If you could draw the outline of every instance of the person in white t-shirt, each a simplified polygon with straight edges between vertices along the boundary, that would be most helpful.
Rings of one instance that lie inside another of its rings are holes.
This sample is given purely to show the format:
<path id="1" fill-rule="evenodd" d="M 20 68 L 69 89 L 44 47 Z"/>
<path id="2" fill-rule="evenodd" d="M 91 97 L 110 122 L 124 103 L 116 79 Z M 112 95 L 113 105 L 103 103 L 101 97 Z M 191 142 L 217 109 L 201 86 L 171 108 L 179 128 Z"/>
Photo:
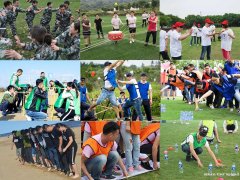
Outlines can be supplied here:
<path id="1" fill-rule="evenodd" d="M 170 60 L 170 59 L 168 55 L 168 38 L 169 40 L 168 35 L 168 34 L 164 29 L 163 31 L 160 27 L 160 55 L 162 56 L 163 60 Z"/>
<path id="2" fill-rule="evenodd" d="M 193 45 L 193 41 L 194 41 L 194 45 L 196 45 L 196 39 L 198 28 L 197 29 L 196 24 L 194 21 L 194 23 L 191 29 L 192 29 L 192 31 L 190 45 L 191 47 Z"/>
<path id="3" fill-rule="evenodd" d="M 147 21 L 148 15 L 145 10 L 142 15 L 142 28 L 145 27 L 147 27 Z"/>
<path id="4" fill-rule="evenodd" d="M 211 39 L 213 36 L 214 35 L 212 29 L 210 27 L 211 23 L 212 24 L 214 23 L 208 18 L 207 17 L 205 21 L 205 25 L 202 29 L 202 39 L 201 46 L 202 44 L 202 49 L 200 57 L 200 60 L 204 60 L 205 55 L 207 52 L 207 60 L 210 60 L 211 59 L 210 55 L 211 57 Z"/>
<path id="5" fill-rule="evenodd" d="M 236 38 L 235 37 L 233 30 L 228 27 L 228 22 L 229 21 L 225 20 L 220 24 L 222 24 L 222 28 L 223 28 L 221 31 L 220 35 L 221 39 L 221 45 L 222 53 L 224 60 L 230 60 L 231 58 L 230 54 L 231 52 L 232 44 L 232 40 Z"/>
<path id="6" fill-rule="evenodd" d="M 114 15 L 111 21 L 111 23 L 113 27 L 113 31 L 119 31 L 120 30 L 120 26 L 123 24 L 117 13 L 118 12 L 114 12 Z"/>
<path id="7" fill-rule="evenodd" d="M 197 35 L 197 46 L 200 45 L 201 45 L 201 41 L 202 31 L 201 24 L 198 24 L 197 27 L 198 28 Z"/>
<path id="8" fill-rule="evenodd" d="M 172 33 L 171 32 L 170 41 L 170 53 L 173 60 L 181 60 L 182 56 L 182 46 L 181 41 L 186 39 L 186 38 L 192 34 L 192 29 L 191 29 L 184 34 L 181 34 L 183 27 L 185 24 L 181 22 L 176 22 L 174 25 L 174 29 Z"/>
<path id="9" fill-rule="evenodd" d="M 128 18 L 129 29 L 130 37 L 130 44 L 134 43 L 135 39 L 136 31 L 136 26 L 137 18 L 135 16 L 133 11 L 131 11 L 130 16 Z"/>

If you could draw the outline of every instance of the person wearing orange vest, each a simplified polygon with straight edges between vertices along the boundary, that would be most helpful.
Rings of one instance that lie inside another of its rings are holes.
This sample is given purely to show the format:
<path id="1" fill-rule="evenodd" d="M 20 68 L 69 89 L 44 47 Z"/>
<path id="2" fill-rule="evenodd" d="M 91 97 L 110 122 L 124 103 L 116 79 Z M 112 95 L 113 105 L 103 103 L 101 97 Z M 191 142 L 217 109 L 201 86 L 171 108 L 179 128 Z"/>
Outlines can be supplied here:
<path id="1" fill-rule="evenodd" d="M 176 87 L 174 85 L 170 84 L 170 81 L 168 81 L 169 89 L 168 87 L 167 96 L 168 101 L 170 96 L 170 92 L 172 89 L 173 100 L 175 100 L 176 94 Z M 168 77 L 170 75 L 176 76 L 174 75 L 178 74 L 178 72 L 174 64 L 172 63 L 170 63 L 170 68 L 171 69 L 167 70 Z"/>
<path id="2" fill-rule="evenodd" d="M 198 81 L 196 82 L 195 91 L 195 100 L 201 98 L 201 96 L 207 92 L 209 89 L 210 91 L 210 83 L 206 80 L 201 80 L 203 81 Z M 212 99 L 211 97 L 207 97 L 207 106 L 210 106 L 212 103 Z M 196 104 L 198 104 L 196 100 L 195 103 Z M 200 109 L 195 109 L 198 110 Z M 198 108 L 198 105 L 197 106 Z"/>
<path id="3" fill-rule="evenodd" d="M 85 174 L 89 180 L 100 180 L 100 178 L 109 179 L 113 179 L 116 177 L 111 174 L 113 173 L 113 169 L 117 163 L 118 163 L 122 171 L 124 176 L 127 177 L 128 173 L 122 161 L 122 160 L 117 151 L 117 143 L 114 141 L 118 138 L 119 134 L 119 127 L 117 123 L 111 121 L 106 124 L 105 124 L 103 128 L 103 132 L 94 136 L 93 136 L 84 142 L 82 148 L 81 167 L 83 174 Z"/>
<path id="4" fill-rule="evenodd" d="M 154 169 L 158 169 L 158 163 L 160 160 L 160 124 L 159 122 L 157 123 L 152 123 L 142 129 L 141 128 L 140 139 L 141 141 L 140 152 L 146 154 L 150 154 L 149 158 L 153 161 L 153 167 Z"/>
<path id="5" fill-rule="evenodd" d="M 125 152 L 126 162 L 125 164 L 129 174 L 131 175 L 134 171 L 134 170 L 141 171 L 143 170 L 142 165 L 141 167 L 139 159 L 140 155 L 140 135 L 141 125 L 141 121 L 123 121 L 121 124 L 120 130 L 123 141 L 124 146 L 125 148 Z"/>

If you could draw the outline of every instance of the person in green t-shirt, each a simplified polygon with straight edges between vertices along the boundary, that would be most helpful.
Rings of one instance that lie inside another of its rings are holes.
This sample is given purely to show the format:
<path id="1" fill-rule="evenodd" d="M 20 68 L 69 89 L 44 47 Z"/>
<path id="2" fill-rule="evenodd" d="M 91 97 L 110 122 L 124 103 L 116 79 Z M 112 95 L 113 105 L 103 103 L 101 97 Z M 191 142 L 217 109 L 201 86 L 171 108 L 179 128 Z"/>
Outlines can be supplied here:
<path id="1" fill-rule="evenodd" d="M 203 167 L 203 165 L 199 157 L 199 156 L 203 151 L 202 147 L 205 146 L 205 147 L 210 155 L 214 161 L 216 166 L 218 167 L 223 166 L 221 163 L 219 163 L 215 155 L 212 151 L 206 138 L 206 136 L 208 133 L 208 127 L 206 126 L 200 126 L 199 131 L 191 134 L 187 136 L 187 138 L 181 143 L 182 147 L 182 151 L 187 154 L 186 157 L 186 161 L 188 162 L 192 160 L 190 159 L 193 159 L 197 161 L 199 167 Z M 191 156 L 192 154 L 192 158 Z"/>

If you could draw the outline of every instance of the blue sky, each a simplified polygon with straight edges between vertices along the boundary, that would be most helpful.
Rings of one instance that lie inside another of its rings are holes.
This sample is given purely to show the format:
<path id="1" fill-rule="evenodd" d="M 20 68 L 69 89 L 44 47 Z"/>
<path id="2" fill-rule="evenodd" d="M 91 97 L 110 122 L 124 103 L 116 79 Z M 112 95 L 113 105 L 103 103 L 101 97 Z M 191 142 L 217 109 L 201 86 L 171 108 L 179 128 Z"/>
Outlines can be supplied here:
<path id="1" fill-rule="evenodd" d="M 50 79 L 62 81 L 71 81 L 74 79 L 80 80 L 80 62 L 78 61 L 0 61 L 0 87 L 5 87 L 9 85 L 10 78 L 12 74 L 16 72 L 19 68 L 23 69 L 23 74 L 20 78 L 20 84 L 25 84 L 23 83 L 31 84 L 35 85 L 35 80 L 39 77 L 41 72 L 44 71 L 48 79 L 50 80 Z"/>

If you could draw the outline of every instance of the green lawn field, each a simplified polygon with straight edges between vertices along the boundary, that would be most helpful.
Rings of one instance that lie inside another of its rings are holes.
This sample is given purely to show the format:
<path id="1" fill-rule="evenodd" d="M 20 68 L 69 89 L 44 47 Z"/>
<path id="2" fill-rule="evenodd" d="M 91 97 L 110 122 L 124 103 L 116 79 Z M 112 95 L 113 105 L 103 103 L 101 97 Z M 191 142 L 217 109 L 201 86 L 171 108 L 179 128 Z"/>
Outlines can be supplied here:
<path id="1" fill-rule="evenodd" d="M 205 104 L 200 104 L 199 107 L 204 110 L 199 111 L 195 111 L 195 105 L 189 105 L 183 101 L 182 102 L 182 97 L 177 97 L 176 100 L 172 100 L 172 98 L 169 99 L 171 100 L 167 100 L 165 96 L 164 98 L 161 99 L 161 104 L 164 104 L 166 108 L 166 112 L 161 112 L 161 119 L 164 120 L 179 120 L 180 118 L 180 111 L 193 111 L 194 115 L 194 120 L 210 119 L 219 120 L 231 119 L 235 120 L 239 119 L 240 115 L 237 112 L 235 108 L 233 112 L 228 111 L 230 110 L 228 109 L 212 109 L 208 108 Z"/>
<path id="2" fill-rule="evenodd" d="M 240 163 L 239 159 L 240 153 L 236 154 L 234 149 L 235 145 L 240 143 L 240 139 L 239 132 L 235 134 L 224 134 L 222 125 L 223 121 L 219 120 L 217 121 L 219 136 L 222 142 L 219 145 L 219 151 L 216 155 L 217 159 L 221 159 L 224 167 L 220 168 L 215 167 L 213 161 L 205 148 L 203 148 L 203 153 L 199 156 L 203 164 L 204 168 L 199 168 L 196 161 L 186 162 L 185 159 L 186 155 L 181 150 L 181 143 L 189 134 L 198 130 L 199 121 L 191 121 L 190 125 L 185 125 L 178 123 L 174 123 L 171 121 L 166 121 L 166 123 L 161 123 L 161 164 L 160 175 L 159 179 L 170 180 L 177 180 L 175 179 L 184 180 L 190 180 L 194 179 L 199 180 L 216 180 L 222 176 L 226 180 L 235 180 L 240 179 L 239 175 L 234 177 L 230 176 L 231 172 L 231 167 L 234 162 L 236 165 L 236 172 L 239 173 Z M 163 151 L 168 149 L 171 145 L 173 148 L 176 143 L 178 143 L 179 148 L 178 152 L 172 151 L 168 151 L 169 159 L 167 164 L 164 161 Z M 213 176 L 207 176 L 208 170 L 208 166 L 211 161 L 213 164 Z M 178 163 L 180 159 L 183 163 L 184 171 L 182 175 L 179 171 Z M 210 146 L 214 153 L 214 145 L 210 145 Z"/>
<path id="3" fill-rule="evenodd" d="M 120 41 L 115 45 L 113 42 L 109 41 L 107 36 L 108 32 L 112 30 L 111 21 L 112 15 L 107 16 L 102 16 L 103 21 L 104 21 L 103 25 L 103 29 L 105 37 L 105 39 L 97 39 L 97 33 L 94 27 L 94 18 L 96 17 L 91 16 L 90 19 L 92 27 L 91 32 L 91 36 L 92 46 L 88 50 L 84 46 L 84 41 L 81 35 L 81 59 L 87 60 L 89 59 L 93 60 L 104 59 L 130 59 L 134 60 L 137 59 L 141 60 L 148 59 L 154 59 L 156 60 L 160 58 L 158 52 L 159 46 L 152 46 L 152 37 L 150 37 L 149 46 L 145 47 L 144 45 L 146 36 L 147 28 L 142 28 L 141 16 L 137 16 L 137 26 L 136 39 L 135 43 L 131 44 L 129 42 L 129 32 L 126 26 L 125 16 L 119 16 L 124 24 L 120 29 L 124 34 L 124 40 Z M 159 35 L 157 38 L 157 44 L 159 44 Z"/>
<path id="4" fill-rule="evenodd" d="M 186 40 L 182 41 L 182 59 L 189 60 L 196 60 L 200 58 L 201 48 L 201 46 L 195 46 L 197 45 L 191 46 L 190 45 L 191 36 L 190 38 L 189 36 Z M 239 59 L 240 53 L 239 54 L 240 42 L 240 34 L 239 27 L 235 27 L 231 29 L 234 31 L 236 37 L 237 38 L 233 40 L 232 48 L 232 52 L 231 52 L 233 60 L 234 59 Z M 219 35 L 216 35 L 216 42 L 212 42 L 211 51 L 211 59 L 214 60 L 221 60 L 223 59 L 221 49 L 221 41 L 218 41 L 217 36 Z M 222 30 L 218 28 L 216 31 L 217 32 L 221 31 Z M 206 55 L 205 58 L 206 60 Z"/>
<path id="5" fill-rule="evenodd" d="M 17 33 L 20 38 L 21 42 L 31 42 L 31 40 L 27 38 L 28 34 L 28 27 L 25 19 L 26 15 L 26 13 L 19 13 L 17 18 L 16 25 L 17 29 Z M 80 4 L 79 0 L 74 0 L 70 1 L 70 8 L 73 15 L 76 21 L 79 16 L 76 10 L 78 10 L 80 6 Z M 13 43 L 13 47 L 7 47 L 7 49 L 12 49 L 16 50 L 21 53 L 24 57 L 28 59 L 33 57 L 34 51 L 28 52 L 30 51 L 25 51 L 16 47 L 15 42 Z M 40 23 L 40 20 L 42 16 L 43 12 L 41 12 L 35 16 L 34 23 L 32 24 L 37 25 L 41 24 Z M 64 0 L 54 0 L 53 3 L 53 8 L 58 8 L 60 4 L 63 4 Z M 45 8 L 47 5 L 48 0 L 44 0 L 40 1 L 37 2 L 39 2 L 38 5 L 39 8 Z M 24 9 L 26 9 L 32 4 L 25 2 L 27 1 L 20 1 L 20 7 Z M 56 17 L 56 12 L 53 12 L 51 23 L 50 22 L 51 30 L 52 30 L 54 26 Z M 9 38 L 13 39 L 9 26 L 7 26 L 8 36 Z M 3 6 L 3 2 L 1 6 L 2 8 Z"/>

